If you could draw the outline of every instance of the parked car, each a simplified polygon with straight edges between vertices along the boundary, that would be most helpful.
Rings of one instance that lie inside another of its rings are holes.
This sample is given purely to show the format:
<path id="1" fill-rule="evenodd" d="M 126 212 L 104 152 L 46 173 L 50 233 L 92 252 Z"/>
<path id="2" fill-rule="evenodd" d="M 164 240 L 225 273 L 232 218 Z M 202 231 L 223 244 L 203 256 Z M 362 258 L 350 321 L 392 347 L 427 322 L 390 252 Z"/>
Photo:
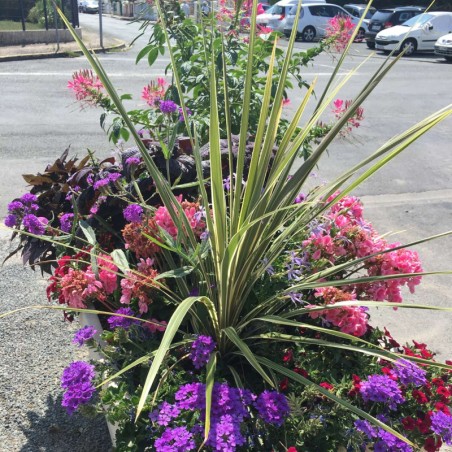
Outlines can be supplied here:
<path id="1" fill-rule="evenodd" d="M 349 14 L 346 10 L 339 6 L 325 3 L 314 3 L 312 4 L 306 4 L 302 5 L 300 12 L 297 31 L 297 38 L 306 42 L 310 42 L 325 35 L 328 23 L 332 18 L 338 16 L 348 17 L 356 26 L 360 20 Z M 291 33 L 294 24 L 297 6 L 294 6 L 289 13 L 286 19 L 286 23 L 284 29 L 284 34 L 289 37 Z"/>
<path id="2" fill-rule="evenodd" d="M 83 1 L 82 12 L 87 13 L 98 13 L 99 11 L 99 4 L 98 0 L 85 0 Z"/>
<path id="3" fill-rule="evenodd" d="M 360 40 L 364 39 L 366 31 L 368 33 L 368 25 L 370 20 L 377 10 L 374 7 L 370 7 L 362 21 L 359 31 L 358 31 L 356 39 Z M 364 14 L 366 10 L 367 4 L 347 4 L 342 7 L 353 16 L 359 20 Z"/>
<path id="4" fill-rule="evenodd" d="M 382 31 L 377 34 L 375 39 L 376 49 L 386 51 L 405 51 L 404 55 L 411 55 L 417 51 L 434 51 L 435 42 L 442 36 L 452 31 L 452 12 L 431 12 L 424 13 L 414 17 L 400 25 L 389 28 Z"/>
<path id="5" fill-rule="evenodd" d="M 434 49 L 435 54 L 446 59 L 448 61 L 452 62 L 452 32 L 441 37 L 437 40 L 435 44 Z"/>
<path id="6" fill-rule="evenodd" d="M 384 29 L 399 25 L 405 22 L 415 16 L 422 13 L 426 8 L 421 7 L 409 6 L 405 7 L 387 8 L 378 10 L 372 17 L 368 25 L 368 31 L 365 35 L 367 46 L 371 49 L 375 49 L 375 38 L 378 32 Z"/>
<path id="7" fill-rule="evenodd" d="M 78 0 L 78 6 L 79 12 L 83 12 L 84 6 L 86 5 L 87 1 L 88 0 Z"/>
<path id="8" fill-rule="evenodd" d="M 261 14 L 256 17 L 256 23 L 262 26 L 266 26 L 276 31 L 284 32 L 284 29 L 287 15 L 288 15 L 290 10 L 298 5 L 299 0 L 281 0 L 268 9 L 264 14 Z M 303 0 L 303 4 L 310 3 L 309 0 Z M 317 0 L 317 2 L 325 3 L 325 0 Z"/>

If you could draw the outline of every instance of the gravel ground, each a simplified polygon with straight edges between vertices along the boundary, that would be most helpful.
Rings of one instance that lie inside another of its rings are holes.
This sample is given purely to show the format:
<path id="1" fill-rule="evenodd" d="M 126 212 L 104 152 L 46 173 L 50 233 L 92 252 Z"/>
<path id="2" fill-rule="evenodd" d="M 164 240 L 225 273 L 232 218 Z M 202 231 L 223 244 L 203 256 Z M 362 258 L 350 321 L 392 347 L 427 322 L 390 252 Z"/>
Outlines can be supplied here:
<path id="1" fill-rule="evenodd" d="M 79 325 L 75 322 L 71 324 L 63 322 L 63 313 L 58 311 L 30 310 L 14 314 L 0 320 L 0 452 L 36 452 L 40 451 L 57 452 L 107 452 L 112 450 L 110 438 L 104 418 L 88 419 L 76 413 L 70 417 L 61 406 L 62 391 L 60 387 L 60 378 L 63 368 L 73 361 L 84 358 L 83 352 L 70 342 Z M 32 305 L 45 305 L 47 301 L 45 294 L 46 281 L 39 273 L 23 267 L 19 258 L 11 258 L 0 270 L 0 292 L 2 296 L 0 313 Z M 9 249 L 8 233 L 0 231 L 0 258 L 2 262 Z"/>

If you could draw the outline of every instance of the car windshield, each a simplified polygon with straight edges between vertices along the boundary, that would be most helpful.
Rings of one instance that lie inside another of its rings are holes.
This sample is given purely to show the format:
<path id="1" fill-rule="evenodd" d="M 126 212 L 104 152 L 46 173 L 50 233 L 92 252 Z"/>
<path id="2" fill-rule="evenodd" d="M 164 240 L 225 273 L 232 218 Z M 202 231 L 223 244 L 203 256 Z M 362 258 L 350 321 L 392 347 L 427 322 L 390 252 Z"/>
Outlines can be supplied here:
<path id="1" fill-rule="evenodd" d="M 365 19 L 371 19 L 376 12 L 377 10 L 374 8 L 370 8 L 367 13 L 365 17 Z"/>
<path id="2" fill-rule="evenodd" d="M 387 20 L 393 13 L 393 11 L 387 10 L 379 10 L 372 16 L 372 20 L 381 21 L 383 22 Z"/>
<path id="3" fill-rule="evenodd" d="M 421 25 L 427 22 L 436 16 L 434 16 L 430 14 L 421 14 L 411 18 L 402 24 L 404 26 L 411 27 L 415 25 Z"/>

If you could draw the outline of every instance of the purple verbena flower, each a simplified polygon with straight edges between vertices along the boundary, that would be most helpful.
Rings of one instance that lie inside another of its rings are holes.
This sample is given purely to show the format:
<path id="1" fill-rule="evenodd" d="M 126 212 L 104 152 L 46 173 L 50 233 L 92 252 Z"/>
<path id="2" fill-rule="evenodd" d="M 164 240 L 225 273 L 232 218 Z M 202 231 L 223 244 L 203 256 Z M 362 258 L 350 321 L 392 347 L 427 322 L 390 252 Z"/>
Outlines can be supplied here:
<path id="1" fill-rule="evenodd" d="M 401 390 L 396 382 L 386 375 L 370 375 L 367 380 L 361 383 L 360 392 L 364 401 L 380 402 L 387 403 L 391 410 L 395 410 L 398 404 L 403 403 L 405 400 L 402 394 Z"/>
<path id="2" fill-rule="evenodd" d="M 401 383 L 405 385 L 412 383 L 416 386 L 423 386 L 426 382 L 426 371 L 418 366 L 414 362 L 404 359 L 398 359 L 395 364 L 393 368 L 393 372 L 398 376 Z"/>
<path id="3" fill-rule="evenodd" d="M 195 449 L 195 442 L 193 438 L 193 434 L 186 429 L 186 427 L 182 427 L 166 428 L 162 434 L 160 438 L 156 439 L 154 443 L 154 450 L 157 452 L 187 452 L 191 451 Z"/>
<path id="4" fill-rule="evenodd" d="M 95 181 L 97 182 L 94 182 L 93 187 L 96 190 L 109 184 L 110 181 L 108 177 Z"/>
<path id="5" fill-rule="evenodd" d="M 153 411 L 149 416 L 152 421 L 162 426 L 168 426 L 171 420 L 177 418 L 180 413 L 180 409 L 176 405 L 172 405 L 165 401 L 159 406 L 159 408 Z"/>
<path id="6" fill-rule="evenodd" d="M 261 418 L 266 422 L 280 427 L 284 422 L 290 411 L 290 409 L 286 397 L 282 394 L 275 391 L 270 391 L 266 390 L 258 396 L 255 406 Z"/>
<path id="7" fill-rule="evenodd" d="M 211 446 L 215 451 L 226 452 L 235 452 L 237 447 L 245 444 L 245 439 L 241 432 L 240 424 L 234 416 L 229 414 L 227 414 L 213 420 L 208 440 L 205 445 Z"/>
<path id="8" fill-rule="evenodd" d="M 210 355 L 215 348 L 216 344 L 212 337 L 200 335 L 193 343 L 191 348 L 190 357 L 196 369 L 200 369 L 206 365 L 210 357 Z"/>
<path id="9" fill-rule="evenodd" d="M 33 234 L 38 235 L 42 235 L 45 233 L 46 227 L 48 220 L 42 217 L 39 218 L 32 214 L 26 214 L 23 219 L 23 224 L 27 231 Z"/>
<path id="10" fill-rule="evenodd" d="M 8 212 L 13 213 L 19 213 L 23 210 L 24 206 L 22 202 L 18 201 L 12 201 L 12 202 L 8 204 L 7 209 L 8 207 Z"/>
<path id="11" fill-rule="evenodd" d="M 108 181 L 111 183 L 113 183 L 117 181 L 117 180 L 121 178 L 121 174 L 119 173 L 109 173 L 108 177 Z"/>
<path id="12" fill-rule="evenodd" d="M 25 193 L 20 199 L 24 204 L 29 204 L 38 202 L 37 201 L 37 196 L 31 193 Z"/>
<path id="13" fill-rule="evenodd" d="M 375 441 L 373 448 L 374 452 L 389 452 L 393 451 L 402 452 L 412 452 L 413 450 L 407 443 L 388 432 L 380 428 L 378 430 L 378 440 Z"/>
<path id="14" fill-rule="evenodd" d="M 10 214 L 5 217 L 4 224 L 8 227 L 12 227 L 16 226 L 17 222 L 17 218 L 15 215 L 11 214 Z"/>
<path id="15" fill-rule="evenodd" d="M 72 227 L 72 223 L 74 216 L 74 214 L 70 213 L 65 213 L 67 214 L 63 214 L 60 218 L 60 229 L 64 232 L 68 233 L 71 231 Z"/>
<path id="16" fill-rule="evenodd" d="M 136 157 L 132 156 L 132 157 L 127 158 L 125 162 L 128 165 L 139 165 L 141 161 L 142 160 L 138 157 Z"/>
<path id="17" fill-rule="evenodd" d="M 129 204 L 123 211 L 124 218 L 128 221 L 134 223 L 140 223 L 142 219 L 143 209 L 140 205 L 136 204 Z"/>
<path id="18" fill-rule="evenodd" d="M 164 100 L 159 102 L 159 107 L 162 113 L 167 114 L 171 114 L 175 112 L 178 108 L 177 104 L 171 100 Z"/>
<path id="19" fill-rule="evenodd" d="M 354 423 L 356 429 L 366 435 L 368 439 L 376 438 L 377 436 L 377 431 L 375 427 L 368 421 L 364 420 L 356 420 Z"/>
<path id="20" fill-rule="evenodd" d="M 106 320 L 109 324 L 110 329 L 121 328 L 128 330 L 133 324 L 137 324 L 140 322 L 137 320 L 119 316 L 111 316 Z M 131 308 L 122 308 L 118 309 L 115 313 L 124 315 L 133 316 L 137 316 Z"/>
<path id="21" fill-rule="evenodd" d="M 205 385 L 198 383 L 189 383 L 181 386 L 178 390 L 175 395 L 176 405 L 179 409 L 192 410 L 200 410 L 205 408 Z"/>
<path id="22" fill-rule="evenodd" d="M 93 338 L 97 332 L 97 330 L 95 330 L 94 326 L 90 325 L 87 325 L 76 332 L 72 341 L 73 343 L 78 345 L 80 347 Z"/>
<path id="23" fill-rule="evenodd" d="M 445 443 L 450 446 L 452 445 L 452 416 L 445 413 L 441 411 L 435 411 L 431 416 L 431 430 L 438 435 L 440 435 Z"/>
<path id="24" fill-rule="evenodd" d="M 95 375 L 94 370 L 94 366 L 84 361 L 75 361 L 63 370 L 61 381 L 61 386 L 66 389 L 67 389 L 78 383 L 91 382 Z"/>
<path id="25" fill-rule="evenodd" d="M 72 414 L 73 412 L 77 410 L 80 405 L 88 403 L 92 397 L 95 392 L 95 388 L 91 382 L 87 381 L 74 384 L 66 390 L 63 396 L 61 405 L 66 408 L 68 414 Z"/>

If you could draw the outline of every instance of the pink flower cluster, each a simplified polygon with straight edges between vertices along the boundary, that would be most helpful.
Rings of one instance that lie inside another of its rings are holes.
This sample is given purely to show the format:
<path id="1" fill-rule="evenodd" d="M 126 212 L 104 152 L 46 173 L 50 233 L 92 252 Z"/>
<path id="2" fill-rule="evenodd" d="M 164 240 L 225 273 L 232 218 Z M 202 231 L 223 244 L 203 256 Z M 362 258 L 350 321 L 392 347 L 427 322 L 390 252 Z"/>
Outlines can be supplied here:
<path id="1" fill-rule="evenodd" d="M 160 102 L 164 98 L 166 90 L 165 88 L 166 84 L 165 80 L 162 78 L 157 78 L 157 82 L 151 82 L 143 88 L 142 93 L 142 99 L 145 100 L 148 105 L 156 109 L 159 106 Z"/>
<path id="2" fill-rule="evenodd" d="M 364 335 L 367 330 L 368 320 L 368 316 L 365 309 L 361 307 L 351 306 L 346 306 L 335 309 L 330 309 L 322 311 L 315 311 L 309 314 L 312 319 L 321 317 L 327 322 L 339 328 L 342 332 L 359 337 Z M 324 299 L 325 304 L 331 304 L 342 301 L 352 300 L 356 300 L 356 295 L 352 293 L 346 292 L 334 287 L 317 288 L 315 292 L 315 297 Z M 308 305 L 311 307 L 318 307 L 314 305 Z"/>
<path id="3" fill-rule="evenodd" d="M 389 250 L 400 245 L 399 243 L 389 243 L 378 235 L 369 222 L 365 221 L 362 215 L 362 205 L 358 198 L 351 196 L 346 196 L 333 206 L 327 214 L 323 223 L 314 226 L 309 237 L 301 243 L 313 265 L 321 267 L 327 263 L 337 264 Z M 422 273 L 422 268 L 418 254 L 414 251 L 402 248 L 372 257 L 365 261 L 363 270 L 370 276 L 386 276 L 402 274 Z M 407 276 L 407 277 L 362 284 L 353 284 L 342 289 L 355 293 L 358 299 L 381 301 L 388 301 L 398 303 L 402 302 L 401 288 L 406 285 L 412 294 L 421 280 L 421 276 Z M 336 192 L 328 201 L 333 199 L 337 196 Z"/>
<path id="4" fill-rule="evenodd" d="M 89 106 L 93 106 L 99 103 L 99 101 L 103 98 L 104 94 L 102 91 L 104 87 L 99 78 L 90 70 L 81 70 L 72 74 L 72 81 L 69 81 L 67 86 L 74 92 L 77 100 L 80 101 Z"/>
<path id="5" fill-rule="evenodd" d="M 345 127 L 341 131 L 340 133 L 343 137 L 352 132 L 353 128 L 357 128 L 360 127 L 361 122 L 364 118 L 364 110 L 362 107 L 358 107 L 355 112 L 353 116 L 348 119 Z M 346 100 L 336 99 L 333 103 L 333 112 L 337 120 L 339 120 L 351 106 L 352 102 L 351 100 Z"/>
<path id="6" fill-rule="evenodd" d="M 131 271 L 127 272 L 126 277 L 121 280 L 121 284 L 122 294 L 120 300 L 121 304 L 130 304 L 133 298 L 137 298 L 140 314 L 148 312 L 148 305 L 152 303 L 152 294 L 156 287 L 155 278 L 159 275 L 153 266 L 154 262 L 151 258 L 141 259 L 137 266 L 137 271 L 133 272 Z"/>
<path id="7" fill-rule="evenodd" d="M 342 17 L 338 15 L 329 20 L 326 30 L 326 38 L 333 38 L 333 46 L 337 52 L 342 52 L 346 47 L 350 39 L 352 34 L 355 27 L 350 17 Z"/>
<path id="8" fill-rule="evenodd" d="M 59 282 L 62 297 L 62 301 L 70 307 L 83 309 L 87 307 L 85 302 L 96 299 L 100 301 L 104 301 L 107 295 L 113 294 L 117 287 L 117 277 L 118 267 L 113 263 L 108 255 L 100 255 L 98 258 L 98 274 L 96 275 L 94 270 L 90 264 L 85 269 L 80 269 L 69 267 L 66 273 L 62 277 Z"/>
<path id="9" fill-rule="evenodd" d="M 199 237 L 204 231 L 206 226 L 199 204 L 186 201 L 182 201 L 182 195 L 179 195 L 178 200 L 194 233 Z M 174 238 L 177 238 L 178 230 L 171 217 L 166 207 L 162 206 L 155 211 L 154 218 L 157 225 L 163 229 Z"/>
<path id="10" fill-rule="evenodd" d="M 291 255 L 291 271 L 301 274 L 305 271 L 307 263 L 311 272 L 374 254 L 377 254 L 352 267 L 337 276 L 346 279 L 349 275 L 355 278 L 362 276 L 386 276 L 402 274 L 414 274 L 423 272 L 417 252 L 402 248 L 388 251 L 400 245 L 399 243 L 389 243 L 378 235 L 370 223 L 364 220 L 362 205 L 358 197 L 346 196 L 334 205 L 327 213 L 321 223 L 312 224 L 308 238 L 302 241 L 302 248 Z M 315 295 L 317 299 L 322 298 L 325 304 L 348 300 L 363 300 L 386 301 L 398 303 L 402 302 L 402 287 L 407 286 L 412 294 L 421 280 L 421 276 L 415 275 L 394 279 L 345 285 L 339 288 L 328 287 L 316 290 Z M 364 334 L 367 323 L 367 314 L 360 307 L 345 307 L 339 309 L 312 313 L 311 317 L 316 319 L 320 316 L 330 323 L 339 327 L 341 331 L 356 335 Z M 326 201 L 331 201 L 339 194 L 336 193 Z"/>

